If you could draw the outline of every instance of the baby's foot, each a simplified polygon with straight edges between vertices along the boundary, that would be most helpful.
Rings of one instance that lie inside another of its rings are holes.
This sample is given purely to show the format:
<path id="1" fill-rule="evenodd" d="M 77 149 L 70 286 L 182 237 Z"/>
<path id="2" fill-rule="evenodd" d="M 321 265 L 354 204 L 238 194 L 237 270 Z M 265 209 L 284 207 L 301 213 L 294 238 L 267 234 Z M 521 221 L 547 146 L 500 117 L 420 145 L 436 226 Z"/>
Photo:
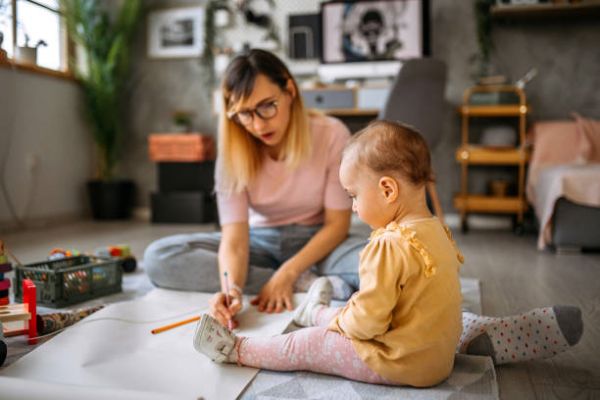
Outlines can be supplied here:
<path id="1" fill-rule="evenodd" d="M 236 336 L 222 325 L 215 319 L 208 314 L 204 314 L 198 323 L 195 331 L 193 343 L 196 350 L 210 358 L 212 361 L 222 363 L 235 363 L 237 359 L 234 349 L 236 341 Z"/>
<path id="2" fill-rule="evenodd" d="M 314 281 L 310 288 L 304 301 L 296 308 L 294 315 L 294 322 L 298 325 L 307 327 L 310 326 L 314 326 L 315 322 L 315 311 L 321 307 L 330 305 L 333 289 L 331 283 L 327 277 L 320 277 Z"/>
<path id="3" fill-rule="evenodd" d="M 469 313 L 464 313 L 463 320 L 465 325 L 461 339 L 460 352 L 470 354 L 491 356 L 496 365 L 550 357 L 564 351 L 579 342 L 583 332 L 583 325 L 580 308 L 571 306 L 558 306 L 539 308 L 517 316 L 498 318 L 484 317 Z"/>
<path id="4" fill-rule="evenodd" d="M 344 301 L 348 300 L 355 291 L 352 287 L 337 275 L 328 275 L 327 277 L 331 283 L 333 288 L 332 293 L 332 298 L 338 300 Z"/>

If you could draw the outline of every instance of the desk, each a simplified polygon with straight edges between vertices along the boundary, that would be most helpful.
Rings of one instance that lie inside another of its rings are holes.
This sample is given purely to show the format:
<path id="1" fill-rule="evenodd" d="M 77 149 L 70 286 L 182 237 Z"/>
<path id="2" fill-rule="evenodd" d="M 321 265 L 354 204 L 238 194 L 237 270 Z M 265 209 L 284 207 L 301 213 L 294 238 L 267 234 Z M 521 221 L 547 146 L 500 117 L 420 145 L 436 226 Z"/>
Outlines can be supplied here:
<path id="1" fill-rule="evenodd" d="M 354 133 L 363 128 L 370 122 L 378 117 L 380 109 L 384 108 L 390 88 L 386 86 L 376 87 L 366 87 L 358 86 L 349 88 L 344 86 L 329 85 L 315 88 L 305 88 L 301 90 L 305 106 L 309 108 L 316 108 L 329 115 L 339 118 L 349 127 L 350 131 Z"/>
<path id="2" fill-rule="evenodd" d="M 325 114 L 340 118 L 349 117 L 364 117 L 374 119 L 378 116 L 380 109 L 368 109 L 346 108 L 338 108 L 334 109 L 326 109 L 322 110 Z"/>

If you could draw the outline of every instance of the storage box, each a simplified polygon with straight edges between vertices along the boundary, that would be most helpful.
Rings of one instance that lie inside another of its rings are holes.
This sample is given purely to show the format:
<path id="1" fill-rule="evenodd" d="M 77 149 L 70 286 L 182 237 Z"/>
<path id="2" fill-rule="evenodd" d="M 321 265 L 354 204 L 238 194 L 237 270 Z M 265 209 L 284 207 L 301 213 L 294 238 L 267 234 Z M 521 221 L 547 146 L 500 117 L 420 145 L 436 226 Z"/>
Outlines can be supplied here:
<path id="1" fill-rule="evenodd" d="M 151 201 L 152 219 L 152 223 L 209 223 L 218 221 L 217 207 L 215 198 L 210 193 L 198 191 L 183 191 L 185 192 L 152 193 Z"/>
<path id="2" fill-rule="evenodd" d="M 168 192 L 189 191 L 201 191 L 211 193 L 214 188 L 214 171 L 215 165 L 214 161 L 206 161 L 204 162 L 161 162 L 157 164 L 158 172 L 158 187 L 160 192 L 164 193 Z"/>
<path id="3" fill-rule="evenodd" d="M 159 162 L 197 162 L 209 160 L 214 160 L 216 156 L 216 152 L 214 140 L 212 136 L 204 135 L 197 133 L 182 134 L 168 133 L 163 134 L 151 134 L 148 138 L 149 156 L 152 161 Z"/>
<path id="4" fill-rule="evenodd" d="M 390 87 L 362 87 L 357 89 L 357 103 L 356 107 L 360 109 L 378 109 L 380 110 L 384 108 L 388 97 L 390 92 Z"/>
<path id="5" fill-rule="evenodd" d="M 304 89 L 301 93 L 306 107 L 310 108 L 327 109 L 350 108 L 355 108 L 356 105 L 355 100 L 355 93 L 353 89 L 348 89 L 342 88 L 338 89 L 326 88 L 324 89 Z"/>
<path id="6" fill-rule="evenodd" d="M 31 279 L 37 288 L 37 304 L 52 307 L 62 307 L 121 291 L 122 273 L 119 259 L 113 258 L 104 258 L 92 256 L 78 256 L 24 265 L 16 265 L 15 270 L 15 298 L 18 302 L 22 301 L 22 280 Z"/>
<path id="7" fill-rule="evenodd" d="M 504 104 L 502 105 L 511 104 L 518 105 L 520 101 L 519 95 L 513 92 L 497 91 L 495 92 L 476 92 L 472 94 L 469 100 L 469 105 L 497 105 Z"/>

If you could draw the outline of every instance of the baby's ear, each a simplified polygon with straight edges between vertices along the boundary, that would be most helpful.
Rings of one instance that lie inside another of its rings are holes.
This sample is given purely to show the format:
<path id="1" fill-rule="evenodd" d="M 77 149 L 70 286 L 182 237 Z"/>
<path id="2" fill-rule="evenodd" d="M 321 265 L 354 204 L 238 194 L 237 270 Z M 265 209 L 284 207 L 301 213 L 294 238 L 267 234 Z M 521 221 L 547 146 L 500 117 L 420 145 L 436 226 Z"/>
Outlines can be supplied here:
<path id="1" fill-rule="evenodd" d="M 387 202 L 393 202 L 398 198 L 400 189 L 399 182 L 398 184 L 397 180 L 389 176 L 382 176 L 379 181 L 379 186 L 380 192 L 384 197 Z"/>

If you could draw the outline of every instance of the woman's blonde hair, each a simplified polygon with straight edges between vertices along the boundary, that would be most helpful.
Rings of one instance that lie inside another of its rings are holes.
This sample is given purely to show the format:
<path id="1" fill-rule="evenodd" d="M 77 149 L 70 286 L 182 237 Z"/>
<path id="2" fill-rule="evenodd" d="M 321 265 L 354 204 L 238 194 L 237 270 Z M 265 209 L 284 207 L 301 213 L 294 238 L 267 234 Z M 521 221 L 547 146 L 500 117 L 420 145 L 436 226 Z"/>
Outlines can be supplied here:
<path id="1" fill-rule="evenodd" d="M 245 128 L 228 117 L 228 112 L 235 111 L 236 106 L 247 99 L 253 91 L 256 78 L 260 73 L 286 92 L 289 80 L 294 86 L 296 93 L 291 106 L 289 124 L 282 146 L 286 164 L 290 169 L 298 166 L 300 162 L 309 156 L 311 149 L 311 137 L 309 130 L 308 114 L 304 106 L 297 84 L 286 66 L 278 57 L 267 51 L 252 48 L 248 53 L 236 57 L 232 60 L 227 69 L 221 85 L 222 99 L 219 132 L 218 162 L 219 186 L 218 190 L 229 192 L 240 192 L 244 190 L 258 173 L 262 165 L 263 155 L 261 149 L 263 145 L 260 141 L 249 133 Z"/>

